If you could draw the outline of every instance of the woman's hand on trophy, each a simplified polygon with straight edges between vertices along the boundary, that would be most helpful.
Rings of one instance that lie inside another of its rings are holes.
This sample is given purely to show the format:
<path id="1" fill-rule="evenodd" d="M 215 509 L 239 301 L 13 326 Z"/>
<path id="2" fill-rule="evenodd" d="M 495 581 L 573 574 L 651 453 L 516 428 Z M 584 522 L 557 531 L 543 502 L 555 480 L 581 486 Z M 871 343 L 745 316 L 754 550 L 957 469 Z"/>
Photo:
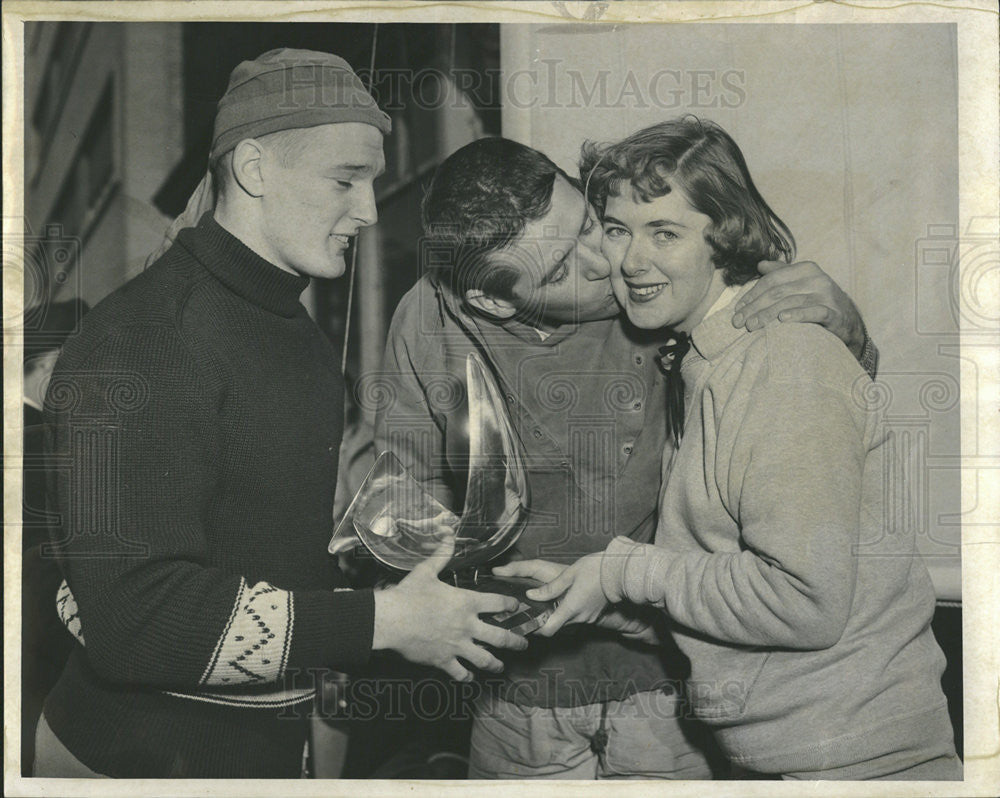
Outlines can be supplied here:
<path id="1" fill-rule="evenodd" d="M 619 633 L 625 638 L 653 645 L 660 645 L 662 641 L 658 631 L 650 621 L 649 615 L 640 609 L 628 604 L 610 604 L 605 602 L 605 606 L 593 622 L 597 626 Z M 534 579 L 544 583 L 551 583 L 572 566 L 537 559 L 512 562 L 492 569 L 492 574 L 503 577 L 525 577 Z M 528 592 L 530 598 L 536 598 L 537 594 L 532 590 Z"/>
<path id="2" fill-rule="evenodd" d="M 483 646 L 521 650 L 529 645 L 524 637 L 481 620 L 479 615 L 515 611 L 519 605 L 517 599 L 508 596 L 464 590 L 447 585 L 438 578 L 439 572 L 446 567 L 453 553 L 454 539 L 441 543 L 433 555 L 418 565 L 397 585 L 375 592 L 375 623 L 372 649 L 392 649 L 413 662 L 438 667 L 458 681 L 469 681 L 473 676 L 458 658 L 479 669 L 496 672 L 502 671 L 503 663 Z"/>
<path id="3" fill-rule="evenodd" d="M 648 618 L 637 615 L 635 606 L 624 604 L 609 604 L 596 620 L 595 625 L 618 633 L 627 639 L 657 646 L 664 642 L 654 624 Z"/>
<path id="4" fill-rule="evenodd" d="M 556 608 L 546 622 L 535 634 L 543 636 L 552 636 L 565 625 L 571 623 L 595 623 L 609 604 L 601 587 L 600 578 L 602 552 L 597 552 L 581 559 L 569 566 L 563 566 L 543 560 L 521 561 L 493 569 L 493 573 L 500 576 L 526 576 L 547 581 L 543 586 L 526 591 L 527 598 L 538 601 L 559 601 Z"/>

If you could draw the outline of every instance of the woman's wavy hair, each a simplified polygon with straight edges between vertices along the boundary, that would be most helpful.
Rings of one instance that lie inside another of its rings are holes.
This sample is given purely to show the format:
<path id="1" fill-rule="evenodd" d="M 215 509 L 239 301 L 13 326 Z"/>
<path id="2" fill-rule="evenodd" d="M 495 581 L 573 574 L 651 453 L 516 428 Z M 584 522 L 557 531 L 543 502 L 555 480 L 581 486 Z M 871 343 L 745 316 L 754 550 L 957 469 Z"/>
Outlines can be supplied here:
<path id="1" fill-rule="evenodd" d="M 647 202 L 670 193 L 675 187 L 682 191 L 693 208 L 711 219 L 704 236 L 714 251 L 713 262 L 722 270 L 726 285 L 741 285 L 758 275 L 757 265 L 760 260 L 793 260 L 795 253 L 795 241 L 789 229 L 767 204 L 754 185 L 742 153 L 732 137 L 716 123 L 689 115 L 647 127 L 614 144 L 584 143 L 581 156 L 580 169 L 589 200 L 603 217 L 608 196 L 620 196 L 626 185 L 631 185 L 633 200 Z"/>

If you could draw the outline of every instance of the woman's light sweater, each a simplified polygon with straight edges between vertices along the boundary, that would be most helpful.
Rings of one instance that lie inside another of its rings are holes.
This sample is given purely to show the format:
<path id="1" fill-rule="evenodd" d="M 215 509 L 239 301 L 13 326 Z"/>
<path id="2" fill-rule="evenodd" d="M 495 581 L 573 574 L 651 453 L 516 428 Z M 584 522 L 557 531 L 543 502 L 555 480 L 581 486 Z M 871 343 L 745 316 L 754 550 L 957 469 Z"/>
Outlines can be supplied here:
<path id="1" fill-rule="evenodd" d="M 728 307 L 704 319 L 692 332 L 693 347 L 682 363 L 687 419 L 680 448 L 667 451 L 658 530 L 653 546 L 616 538 L 602 560 L 602 584 L 608 598 L 663 607 L 673 624 L 675 640 L 691 660 L 690 697 L 694 714 L 715 727 L 718 738 L 732 761 L 761 772 L 809 771 L 850 765 L 894 751 L 917 762 L 954 751 L 940 679 L 945 662 L 929 627 L 935 600 L 927 570 L 915 547 L 914 525 L 901 494 L 891 435 L 873 404 L 872 382 L 838 339 L 817 325 L 777 323 L 751 333 L 731 326 L 732 305 L 749 286 L 730 291 Z"/>

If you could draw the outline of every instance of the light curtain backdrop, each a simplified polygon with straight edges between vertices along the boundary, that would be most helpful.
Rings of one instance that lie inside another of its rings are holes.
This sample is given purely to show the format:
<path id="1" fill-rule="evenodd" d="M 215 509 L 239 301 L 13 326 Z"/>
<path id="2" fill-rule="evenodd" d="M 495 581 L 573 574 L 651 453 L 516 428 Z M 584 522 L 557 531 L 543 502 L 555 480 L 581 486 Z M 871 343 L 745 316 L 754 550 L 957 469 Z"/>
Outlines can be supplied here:
<path id="1" fill-rule="evenodd" d="M 540 149 L 573 174 L 582 140 L 611 141 L 663 119 L 690 112 L 720 122 L 740 144 L 762 195 L 795 233 L 800 259 L 815 260 L 855 299 L 881 352 L 878 386 L 867 398 L 883 407 L 894 432 L 900 467 L 890 478 L 906 486 L 920 544 L 941 598 L 960 598 L 960 524 L 976 509 L 961 507 L 960 480 L 958 315 L 955 305 L 955 260 L 958 213 L 957 50 L 953 25 L 893 25 L 640 24 L 631 25 L 504 25 L 501 32 L 504 89 L 503 134 Z"/>

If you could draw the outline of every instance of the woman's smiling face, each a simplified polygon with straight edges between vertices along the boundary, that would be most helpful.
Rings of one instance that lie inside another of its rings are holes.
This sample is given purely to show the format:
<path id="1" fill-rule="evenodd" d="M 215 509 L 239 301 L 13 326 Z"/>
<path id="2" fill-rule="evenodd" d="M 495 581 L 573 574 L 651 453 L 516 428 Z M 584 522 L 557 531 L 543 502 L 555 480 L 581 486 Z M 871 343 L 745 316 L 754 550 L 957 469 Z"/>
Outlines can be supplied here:
<path id="1" fill-rule="evenodd" d="M 633 324 L 644 329 L 667 327 L 687 332 L 699 323 L 725 287 L 721 270 L 712 262 L 713 251 L 704 234 L 711 221 L 709 217 L 692 208 L 683 192 L 675 186 L 671 192 L 647 202 L 635 200 L 627 183 L 621 196 L 608 196 L 605 209 L 603 252 L 610 262 L 612 286 L 616 297 Z"/>

